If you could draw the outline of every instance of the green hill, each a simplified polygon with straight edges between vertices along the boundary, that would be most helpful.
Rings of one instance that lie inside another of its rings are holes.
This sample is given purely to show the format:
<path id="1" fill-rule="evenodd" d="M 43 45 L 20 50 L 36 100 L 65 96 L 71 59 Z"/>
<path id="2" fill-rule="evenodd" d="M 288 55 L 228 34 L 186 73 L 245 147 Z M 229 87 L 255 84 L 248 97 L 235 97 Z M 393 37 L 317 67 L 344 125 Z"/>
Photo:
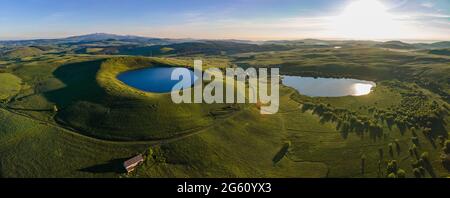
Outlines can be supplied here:
<path id="1" fill-rule="evenodd" d="M 0 57 L 12 59 L 18 58 L 22 58 L 34 56 L 40 55 L 44 53 L 45 52 L 40 49 L 35 47 L 21 47 L 8 51 L 4 52 Z"/>
<path id="2" fill-rule="evenodd" d="M 450 56 L 450 49 L 437 49 L 435 50 L 429 50 L 428 53 L 436 55 L 441 55 Z"/>
<path id="3" fill-rule="evenodd" d="M 376 45 L 377 47 L 393 49 L 416 49 L 416 47 L 414 45 L 406 43 L 399 41 L 389 41 L 387 42 L 386 42 L 379 44 Z"/>
<path id="4" fill-rule="evenodd" d="M 274 44 L 265 44 L 261 45 L 226 41 L 199 41 L 197 42 L 193 42 L 179 43 L 167 45 L 160 45 L 146 46 L 134 45 L 114 46 L 110 46 L 102 48 L 97 48 L 100 50 L 94 51 L 90 51 L 90 47 L 83 47 L 75 51 L 77 53 L 100 54 L 111 54 L 109 55 L 118 54 L 124 55 L 147 56 L 170 55 L 190 55 L 197 54 L 214 55 L 233 54 L 247 52 L 276 51 L 294 49 L 289 46 Z"/>
<path id="5" fill-rule="evenodd" d="M 0 90 L 0 101 L 2 100 L 6 100 L 10 97 L 13 96 L 19 92 L 21 87 L 21 83 L 22 83 L 21 79 L 14 75 L 7 73 L 0 73 L 0 85 L 1 83 Z"/>
<path id="6" fill-rule="evenodd" d="M 146 140 L 170 138 L 189 133 L 193 130 L 211 125 L 215 119 L 211 112 L 224 108 L 228 105 L 181 104 L 174 105 L 169 94 L 160 94 L 143 92 L 127 86 L 116 78 L 118 74 L 125 71 L 144 67 L 161 66 L 183 66 L 182 62 L 167 59 L 131 58 L 116 58 L 104 60 L 65 65 L 54 71 L 54 75 L 67 85 L 62 89 L 46 93 L 47 98 L 58 105 L 60 111 L 57 115 L 56 120 L 79 130 L 86 135 L 103 139 L 124 140 Z"/>

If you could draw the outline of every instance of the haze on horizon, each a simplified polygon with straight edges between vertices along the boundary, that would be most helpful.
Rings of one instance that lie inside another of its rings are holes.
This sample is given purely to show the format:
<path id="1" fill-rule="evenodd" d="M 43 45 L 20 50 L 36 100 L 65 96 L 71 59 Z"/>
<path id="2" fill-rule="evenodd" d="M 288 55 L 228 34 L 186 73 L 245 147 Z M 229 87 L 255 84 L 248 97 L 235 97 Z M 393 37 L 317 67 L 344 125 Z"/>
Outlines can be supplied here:
<path id="1" fill-rule="evenodd" d="M 310 38 L 325 39 L 389 40 L 450 40 L 450 0 L 317 0 L 313 1 L 299 0 L 230 0 L 226 1 L 212 0 L 131 0 L 127 1 L 115 0 L 94 1 L 88 0 L 25 0 L 21 1 L 11 0 L 0 0 L 0 40 L 46 38 L 58 38 L 97 32 L 154 37 L 173 38 L 230 39 L 265 40 L 286 40 Z"/>

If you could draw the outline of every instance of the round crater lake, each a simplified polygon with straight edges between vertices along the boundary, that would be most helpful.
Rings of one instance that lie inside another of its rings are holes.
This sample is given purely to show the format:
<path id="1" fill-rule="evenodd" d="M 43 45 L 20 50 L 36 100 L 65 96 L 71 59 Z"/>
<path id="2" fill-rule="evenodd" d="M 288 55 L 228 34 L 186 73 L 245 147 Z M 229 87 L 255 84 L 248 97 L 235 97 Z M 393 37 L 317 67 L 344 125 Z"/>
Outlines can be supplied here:
<path id="1" fill-rule="evenodd" d="M 360 96 L 369 94 L 376 85 L 374 82 L 362 80 L 345 78 L 317 78 L 311 77 L 289 76 L 282 76 L 282 84 L 286 86 L 291 87 L 295 89 L 300 92 L 300 94 L 312 97 L 331 97 L 354 96 Z"/>
<path id="2" fill-rule="evenodd" d="M 194 75 L 193 70 L 185 68 L 179 67 L 150 67 L 141 69 L 129 71 L 122 73 L 117 76 L 118 79 L 129 86 L 147 92 L 162 93 L 166 93 L 171 92 L 174 86 L 183 79 L 175 80 L 171 80 L 172 73 L 177 71 L 181 68 L 190 73 L 191 77 L 191 81 L 184 81 L 187 82 L 183 84 L 183 87 L 191 87 L 195 82 L 199 78 Z"/>

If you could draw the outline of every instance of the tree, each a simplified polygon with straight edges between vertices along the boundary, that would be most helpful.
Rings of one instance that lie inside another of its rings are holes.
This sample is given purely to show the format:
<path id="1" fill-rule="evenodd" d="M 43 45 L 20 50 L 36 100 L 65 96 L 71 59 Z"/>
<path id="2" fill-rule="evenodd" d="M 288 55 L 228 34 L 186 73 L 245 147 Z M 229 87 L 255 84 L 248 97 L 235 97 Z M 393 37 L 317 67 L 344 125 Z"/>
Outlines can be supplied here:
<path id="1" fill-rule="evenodd" d="M 393 144 L 391 143 L 388 144 L 389 149 L 389 153 L 391 157 L 394 157 Z"/>
<path id="2" fill-rule="evenodd" d="M 417 160 L 419 157 L 418 152 L 416 144 L 412 144 L 409 149 L 409 150 L 411 157 L 415 157 Z"/>
<path id="3" fill-rule="evenodd" d="M 418 168 L 422 176 L 425 176 L 426 172 L 426 170 L 422 167 L 420 167 Z"/>
<path id="4" fill-rule="evenodd" d="M 415 137 L 411 137 L 411 140 L 413 144 L 418 145 L 419 145 L 419 141 L 418 137 L 414 136 Z"/>
<path id="5" fill-rule="evenodd" d="M 396 160 L 392 160 L 388 162 L 387 169 L 387 173 L 388 175 L 392 173 L 396 174 L 398 170 L 398 164 Z"/>
<path id="6" fill-rule="evenodd" d="M 159 146 L 151 148 L 148 149 L 146 154 L 146 158 L 148 162 L 157 163 L 165 163 L 166 161 L 166 157 L 165 157 L 163 152 Z"/>
<path id="7" fill-rule="evenodd" d="M 397 175 L 394 173 L 390 173 L 389 175 L 388 173 L 388 178 L 397 178 Z"/>
<path id="8" fill-rule="evenodd" d="M 365 154 L 362 154 L 361 159 L 361 174 L 364 175 L 365 173 L 365 164 L 366 158 Z"/>
<path id="9" fill-rule="evenodd" d="M 432 130 L 429 128 L 425 128 L 424 130 L 423 128 L 423 133 L 425 137 L 430 138 L 432 137 Z"/>
<path id="10" fill-rule="evenodd" d="M 450 154 L 450 140 L 446 140 L 444 143 L 443 152 L 446 154 Z"/>
<path id="11" fill-rule="evenodd" d="M 437 137 L 438 141 L 438 142 L 441 147 L 445 146 L 445 141 L 447 140 L 443 137 L 445 136 L 440 135 Z"/>
<path id="12" fill-rule="evenodd" d="M 428 152 L 425 152 L 421 154 L 420 159 L 424 161 L 423 162 L 427 163 L 431 162 L 429 160 L 429 156 Z"/>
<path id="13" fill-rule="evenodd" d="M 406 178 L 406 173 L 403 169 L 399 169 L 397 172 L 397 177 L 400 178 Z"/>
<path id="14" fill-rule="evenodd" d="M 442 154 L 441 156 L 441 160 L 443 167 L 449 171 L 450 171 L 450 154 Z"/>
<path id="15" fill-rule="evenodd" d="M 413 171 L 414 176 L 417 178 L 421 178 L 422 176 L 422 174 L 419 168 L 414 168 Z"/>
<path id="16" fill-rule="evenodd" d="M 401 151 L 401 149 L 400 144 L 398 139 L 395 139 L 394 144 L 395 142 L 396 147 L 397 155 L 400 155 Z"/>
<path id="17" fill-rule="evenodd" d="M 449 171 L 450 171 L 450 140 L 446 140 L 444 143 L 444 146 L 442 151 L 441 160 L 443 167 Z"/>
<path id="18" fill-rule="evenodd" d="M 384 153 L 382 148 L 379 148 L 378 151 L 380 159 L 381 161 L 383 158 Z"/>
<path id="19" fill-rule="evenodd" d="M 428 152 L 423 152 L 419 160 L 420 164 L 422 164 L 422 166 L 433 178 L 437 176 L 436 175 L 433 169 L 431 162 L 429 158 L 429 156 Z"/>
<path id="20" fill-rule="evenodd" d="M 382 165 L 381 160 L 378 160 L 377 165 L 378 167 L 378 171 L 377 174 L 379 178 L 382 174 Z"/>
<path id="21" fill-rule="evenodd" d="M 410 130 L 412 134 L 413 137 L 417 137 L 416 131 L 415 127 L 411 127 Z"/>

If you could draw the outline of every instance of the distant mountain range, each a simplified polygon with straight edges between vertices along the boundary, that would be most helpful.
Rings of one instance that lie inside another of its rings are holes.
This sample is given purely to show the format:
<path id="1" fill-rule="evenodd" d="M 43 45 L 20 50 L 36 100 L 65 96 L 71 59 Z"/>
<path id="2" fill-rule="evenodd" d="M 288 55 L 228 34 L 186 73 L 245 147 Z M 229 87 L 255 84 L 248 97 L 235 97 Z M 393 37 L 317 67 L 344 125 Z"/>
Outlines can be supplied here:
<path id="1" fill-rule="evenodd" d="M 95 41 L 114 40 L 133 41 L 140 41 L 144 42 L 153 41 L 160 41 L 164 39 L 150 38 L 137 36 L 127 35 L 120 35 L 101 33 L 94 33 L 96 34 L 91 34 L 78 36 L 74 36 L 63 39 L 70 42 L 91 42 Z"/>
<path id="2" fill-rule="evenodd" d="M 446 41 L 431 43 L 412 43 L 412 44 L 399 41 L 387 41 L 389 42 L 385 42 L 377 44 L 376 46 L 385 48 L 398 49 L 439 49 L 450 48 L 450 41 Z"/>
<path id="3" fill-rule="evenodd" d="M 10 41 L 0 41 L 0 58 L 7 59 L 15 59 L 47 53 L 69 53 L 86 54 L 109 55 L 137 55 L 146 56 L 169 55 L 191 55 L 196 54 L 215 55 L 232 54 L 250 52 L 275 51 L 282 51 L 303 48 L 337 48 L 358 46 L 405 50 L 423 51 L 427 53 L 439 55 L 448 55 L 450 48 L 450 42 L 446 41 L 433 43 L 407 43 L 400 41 L 396 41 L 378 42 L 374 41 L 330 40 L 307 39 L 299 40 L 252 41 L 244 40 L 207 40 L 185 39 L 176 39 L 156 38 L 127 35 L 120 35 L 100 33 L 91 34 L 57 39 L 42 39 Z"/>
<path id="4" fill-rule="evenodd" d="M 176 43 L 181 42 L 185 42 L 186 40 L 177 39 L 173 39 L 153 38 L 136 36 L 126 35 L 120 35 L 101 33 L 92 34 L 56 39 L 44 39 L 22 40 L 0 41 L 0 45 L 9 46 L 21 46 L 44 45 L 55 45 L 72 44 L 70 45 L 79 44 L 85 44 L 99 42 L 119 42 L 119 44 L 132 43 L 138 43 L 141 45 L 160 45 Z"/>
<path id="5" fill-rule="evenodd" d="M 7 46 L 22 46 L 45 45 L 62 45 L 67 44 L 71 45 L 78 44 L 100 43 L 103 42 L 107 45 L 115 44 L 118 45 L 130 44 L 141 45 L 167 45 L 179 43 L 194 42 L 202 42 L 213 41 L 211 40 L 187 39 L 180 39 L 158 38 L 147 37 L 128 35 L 121 35 L 101 33 L 93 33 L 95 34 L 90 34 L 57 39 L 44 39 L 0 41 L 0 45 Z M 220 40 L 235 43 L 260 44 L 294 45 L 331 45 L 354 44 L 371 44 L 379 47 L 399 49 L 435 49 L 450 48 L 450 41 L 446 41 L 433 43 L 407 43 L 399 41 L 376 42 L 374 41 L 341 41 L 335 40 L 335 41 L 312 39 L 306 39 L 302 40 L 285 40 L 263 41 L 235 40 Z"/>

